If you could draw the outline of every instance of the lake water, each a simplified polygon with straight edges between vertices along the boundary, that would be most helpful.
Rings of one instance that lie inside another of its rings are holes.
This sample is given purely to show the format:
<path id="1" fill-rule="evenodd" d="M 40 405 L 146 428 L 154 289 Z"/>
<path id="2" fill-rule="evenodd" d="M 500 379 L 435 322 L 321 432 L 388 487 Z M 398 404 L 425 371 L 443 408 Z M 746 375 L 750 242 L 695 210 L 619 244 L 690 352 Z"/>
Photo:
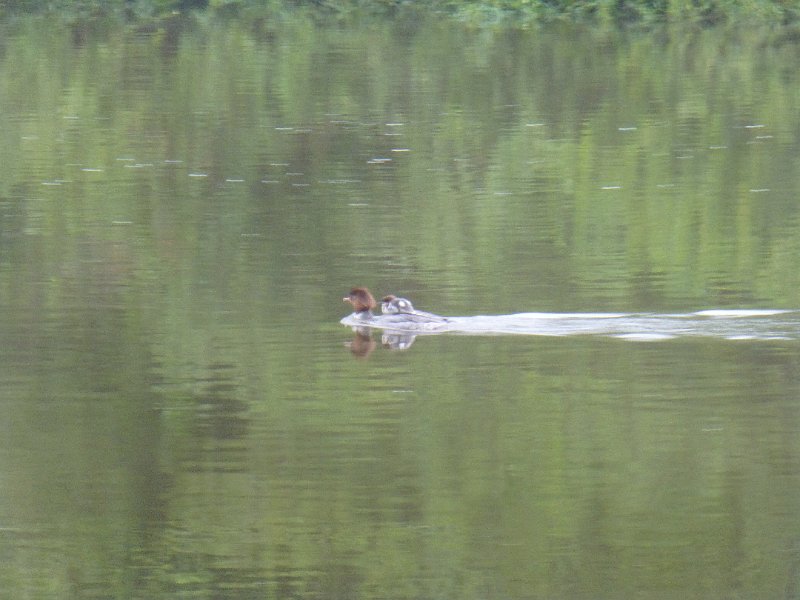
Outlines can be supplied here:
<path id="1" fill-rule="evenodd" d="M 536 31 L 470 30 L 455 24 L 410 21 L 321 26 L 298 20 L 221 22 L 175 17 L 157 28 L 66 27 L 39 18 L 0 25 L 0 588 L 5 598 L 800 598 L 800 41 L 777 31 L 663 30 L 649 33 L 599 33 L 565 26 Z M 579 335 L 421 335 L 402 351 L 338 322 L 350 312 L 341 300 L 353 284 L 409 297 L 420 308 L 452 316 L 520 313 L 633 313 L 655 316 L 742 309 L 791 311 L 761 317 L 750 313 L 722 335 L 716 312 L 703 313 L 667 336 L 635 335 L 643 331 L 578 331 Z"/>

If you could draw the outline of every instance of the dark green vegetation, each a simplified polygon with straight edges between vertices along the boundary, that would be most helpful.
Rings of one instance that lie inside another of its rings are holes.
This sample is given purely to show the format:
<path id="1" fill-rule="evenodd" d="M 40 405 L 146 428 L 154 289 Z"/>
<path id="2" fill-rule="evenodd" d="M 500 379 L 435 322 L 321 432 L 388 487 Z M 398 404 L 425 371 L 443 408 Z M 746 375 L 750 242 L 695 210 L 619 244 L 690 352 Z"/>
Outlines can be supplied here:
<path id="1" fill-rule="evenodd" d="M 458 0 L 305 0 L 0 0 L 0 15 L 27 12 L 57 12 L 69 19 L 88 19 L 107 16 L 136 20 L 168 15 L 176 11 L 199 10 L 228 14 L 249 13 L 270 14 L 307 13 L 317 18 L 358 18 L 366 16 L 407 14 L 424 15 L 432 12 L 448 15 L 477 25 L 494 24 L 525 25 L 556 20 L 573 20 L 616 24 L 666 22 L 692 22 L 707 24 L 744 22 L 750 24 L 754 21 L 784 24 L 798 21 L 800 6 L 795 0 Z"/>

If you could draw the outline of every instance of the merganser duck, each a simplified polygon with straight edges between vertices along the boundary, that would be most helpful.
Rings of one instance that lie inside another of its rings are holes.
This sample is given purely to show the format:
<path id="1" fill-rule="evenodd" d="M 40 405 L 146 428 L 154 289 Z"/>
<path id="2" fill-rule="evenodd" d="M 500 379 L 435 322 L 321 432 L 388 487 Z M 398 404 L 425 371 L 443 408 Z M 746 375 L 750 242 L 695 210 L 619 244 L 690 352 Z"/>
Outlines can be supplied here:
<path id="1" fill-rule="evenodd" d="M 395 296 L 391 294 L 382 298 L 381 310 L 383 314 L 412 315 L 433 321 L 437 321 L 446 322 L 447 318 L 424 311 L 417 310 L 408 299 Z"/>
<path id="2" fill-rule="evenodd" d="M 404 298 L 394 296 L 390 294 L 382 298 L 381 308 L 382 314 L 397 314 L 402 312 L 405 313 L 413 312 L 414 308 L 410 301 Z"/>
<path id="3" fill-rule="evenodd" d="M 386 329 L 393 328 L 403 330 L 410 328 L 428 330 L 434 328 L 439 328 L 451 320 L 434 314 L 414 309 L 410 301 L 390 295 L 384 299 L 383 308 L 384 314 L 375 316 L 371 311 L 376 308 L 377 302 L 366 287 L 353 287 L 348 295 L 342 299 L 352 305 L 354 309 L 354 313 L 342 321 L 357 321 L 359 325 L 380 327 Z"/>
<path id="4" fill-rule="evenodd" d="M 349 303 L 353 306 L 355 317 L 361 320 L 369 320 L 375 317 L 371 312 L 377 305 L 376 301 L 367 288 L 363 287 L 355 287 L 351 289 L 349 296 L 343 297 L 343 301 Z"/>

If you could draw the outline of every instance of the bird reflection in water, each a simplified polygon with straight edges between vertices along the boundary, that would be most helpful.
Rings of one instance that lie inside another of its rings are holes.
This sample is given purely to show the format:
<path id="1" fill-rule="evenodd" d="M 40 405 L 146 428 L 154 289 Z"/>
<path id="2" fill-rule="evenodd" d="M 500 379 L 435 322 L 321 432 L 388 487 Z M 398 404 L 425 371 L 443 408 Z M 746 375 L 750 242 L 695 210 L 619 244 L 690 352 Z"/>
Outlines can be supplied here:
<path id="1" fill-rule="evenodd" d="M 372 337 L 373 328 L 369 327 L 352 327 L 355 334 L 353 339 L 345 344 L 350 350 L 353 355 L 359 358 L 365 358 L 371 354 L 377 347 L 377 343 Z M 383 331 L 381 334 L 381 346 L 386 349 L 395 350 L 406 350 L 411 346 L 417 336 L 406 332 L 388 331 Z"/>

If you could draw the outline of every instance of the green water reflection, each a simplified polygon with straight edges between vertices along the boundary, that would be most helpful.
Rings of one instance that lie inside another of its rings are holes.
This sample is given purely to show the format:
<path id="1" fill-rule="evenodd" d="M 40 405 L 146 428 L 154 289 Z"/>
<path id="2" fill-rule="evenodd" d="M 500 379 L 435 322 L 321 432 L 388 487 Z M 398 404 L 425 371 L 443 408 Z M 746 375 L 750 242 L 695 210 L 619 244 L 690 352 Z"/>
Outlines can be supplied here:
<path id="1" fill-rule="evenodd" d="M 355 283 L 411 296 L 420 307 L 445 314 L 505 313 L 523 310 L 656 311 L 730 307 L 799 308 L 800 45 L 759 32 L 685 31 L 601 36 L 586 31 L 476 32 L 438 23 L 321 28 L 305 22 L 274 24 L 179 22 L 154 32 L 79 31 L 36 20 L 4 24 L 0 46 L 0 495 L 0 586 L 10 597 L 419 598 L 792 598 L 800 596 L 800 426 L 798 342 L 696 339 L 647 344 L 596 338 L 428 337 L 401 353 L 379 347 L 359 360 L 349 349 L 341 296 Z"/>

